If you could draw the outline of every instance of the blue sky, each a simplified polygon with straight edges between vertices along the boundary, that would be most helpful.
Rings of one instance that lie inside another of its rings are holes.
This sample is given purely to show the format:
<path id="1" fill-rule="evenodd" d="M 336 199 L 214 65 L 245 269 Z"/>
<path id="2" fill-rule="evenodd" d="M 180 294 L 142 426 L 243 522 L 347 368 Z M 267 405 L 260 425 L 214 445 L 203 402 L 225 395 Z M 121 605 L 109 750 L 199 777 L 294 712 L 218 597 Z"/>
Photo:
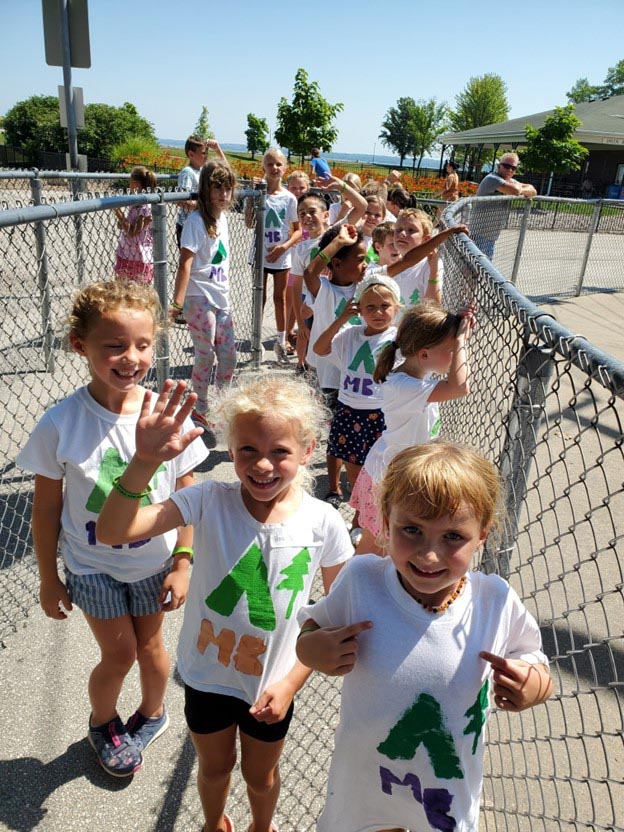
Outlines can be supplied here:
<path id="1" fill-rule="evenodd" d="M 337 119 L 339 134 L 334 151 L 385 153 L 378 136 L 385 112 L 402 96 L 437 99 L 452 104 L 470 77 L 496 71 L 507 84 L 511 117 L 519 117 L 567 103 L 565 93 L 579 77 L 587 76 L 592 84 L 601 82 L 609 66 L 624 58 L 621 36 L 624 24 L 624 0 L 526 0 L 505 5 L 487 0 L 451 0 L 424 8 L 414 0 L 397 0 L 393 3 L 318 0 L 312 3 L 266 4 L 236 0 L 187 4 L 152 0 L 89 0 L 92 68 L 73 71 L 73 85 L 84 87 L 84 101 L 118 105 L 131 100 L 153 124 L 159 137 L 183 139 L 192 131 L 203 105 L 208 106 L 210 125 L 220 141 L 244 143 L 247 112 L 266 118 L 273 130 L 279 97 L 291 98 L 296 69 L 303 66 L 330 102 L 343 102 L 346 110 Z M 0 53 L 0 115 L 15 103 L 34 94 L 56 95 L 63 69 L 45 65 L 41 0 L 0 0 L 0 31 L 3 35 Z"/>

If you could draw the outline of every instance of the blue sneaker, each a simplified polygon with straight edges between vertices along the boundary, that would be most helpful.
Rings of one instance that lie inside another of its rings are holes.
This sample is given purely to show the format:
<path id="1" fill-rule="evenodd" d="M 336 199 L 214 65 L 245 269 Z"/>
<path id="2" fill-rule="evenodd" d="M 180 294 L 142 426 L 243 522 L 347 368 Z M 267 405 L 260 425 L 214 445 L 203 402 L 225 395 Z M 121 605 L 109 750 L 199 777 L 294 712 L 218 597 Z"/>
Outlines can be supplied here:
<path id="1" fill-rule="evenodd" d="M 128 734 L 120 718 L 116 716 L 114 720 L 99 726 L 92 726 L 90 721 L 87 737 L 89 742 L 96 752 L 100 764 L 111 776 L 122 777 L 130 776 L 142 767 L 142 752 Z"/>
<path id="2" fill-rule="evenodd" d="M 162 716 L 149 718 L 144 716 L 137 710 L 130 718 L 127 723 L 126 728 L 131 740 L 133 741 L 140 751 L 144 751 L 150 744 L 166 731 L 169 725 L 169 719 L 164 704 Z"/>

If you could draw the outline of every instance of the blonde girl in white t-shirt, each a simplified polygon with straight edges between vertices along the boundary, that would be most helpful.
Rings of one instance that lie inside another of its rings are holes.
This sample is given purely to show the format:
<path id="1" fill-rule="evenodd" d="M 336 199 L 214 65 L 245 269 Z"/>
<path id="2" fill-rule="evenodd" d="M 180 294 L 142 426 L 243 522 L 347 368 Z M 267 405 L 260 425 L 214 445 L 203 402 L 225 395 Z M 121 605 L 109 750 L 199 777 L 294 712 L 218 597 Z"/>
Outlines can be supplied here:
<path id="1" fill-rule="evenodd" d="M 135 456 L 121 478 L 122 491 L 112 493 L 104 506 L 97 529 L 98 538 L 111 542 L 138 540 L 182 525 L 195 527 L 195 558 L 178 651 L 178 670 L 185 684 L 185 713 L 198 758 L 198 788 L 204 812 L 206 832 L 233 832 L 232 819 L 224 812 L 240 733 L 241 770 L 247 786 L 254 832 L 276 832 L 272 819 L 280 789 L 279 760 L 292 714 L 294 697 L 310 673 L 296 660 L 297 612 L 307 602 L 315 572 L 320 568 L 326 593 L 353 549 L 339 512 L 304 491 L 307 469 L 326 414 L 315 393 L 304 381 L 269 376 L 250 380 L 225 392 L 215 407 L 239 482 L 207 482 L 181 493 L 179 498 L 140 508 L 140 501 L 154 471 L 166 460 L 175 458 L 201 430 L 182 437 L 179 428 L 194 406 L 194 393 L 181 406 L 186 384 L 167 381 L 151 414 L 148 393 L 137 428 Z"/>
<path id="2" fill-rule="evenodd" d="M 230 383 L 236 364 L 236 353 L 234 328 L 229 299 L 229 239 L 226 213 L 235 200 L 236 177 L 228 163 L 222 160 L 211 160 L 202 167 L 198 187 L 197 208 L 188 217 L 182 230 L 179 266 L 169 312 L 173 322 L 182 311 L 188 325 L 194 348 L 194 361 L 191 379 L 198 403 L 192 414 L 193 421 L 205 428 L 210 428 L 208 413 L 208 391 L 212 381 L 213 370 L 216 360 L 215 386 L 220 389 Z"/>
<path id="3" fill-rule="evenodd" d="M 350 503 L 357 511 L 363 534 L 356 551 L 384 554 L 378 537 L 381 531 L 381 519 L 375 496 L 376 486 L 380 482 L 391 459 L 403 448 L 428 442 L 438 435 L 440 424 L 438 403 L 468 395 L 470 371 L 467 352 L 467 341 L 475 322 L 473 309 L 469 307 L 460 315 L 448 313 L 432 301 L 426 301 L 406 310 L 400 324 L 395 339 L 379 353 L 373 378 L 381 385 L 382 405 L 386 429 L 370 450 L 353 490 Z M 394 368 L 399 350 L 403 361 Z"/>
<path id="4" fill-rule="evenodd" d="M 75 605 L 81 609 L 99 647 L 100 658 L 90 675 L 88 689 L 91 711 L 87 737 L 106 772 L 117 777 L 130 776 L 141 767 L 143 750 L 169 726 L 164 701 L 170 665 L 162 634 L 164 613 L 182 606 L 187 593 L 193 529 L 173 526 L 166 534 L 146 535 L 130 546 L 110 547 L 97 538 L 94 526 L 108 491 L 114 488 L 134 452 L 134 436 L 145 393 L 141 383 L 152 363 L 154 341 L 161 324 L 161 306 L 153 288 L 133 282 L 119 280 L 89 285 L 76 295 L 69 320 L 69 341 L 72 349 L 88 362 L 91 381 L 47 411 L 37 424 L 16 463 L 35 474 L 32 533 L 40 580 L 40 603 L 47 616 L 62 622 Z M 201 442 L 187 448 L 185 454 L 155 470 L 148 489 L 159 499 L 165 499 L 176 489 L 193 483 L 193 470 L 209 453 Z M 139 667 L 142 699 L 136 712 L 125 722 L 117 712 L 117 701 L 126 677 L 136 661 Z M 64 576 L 58 575 L 58 551 L 64 562 Z M 192 422 L 179 428 L 194 437 Z"/>

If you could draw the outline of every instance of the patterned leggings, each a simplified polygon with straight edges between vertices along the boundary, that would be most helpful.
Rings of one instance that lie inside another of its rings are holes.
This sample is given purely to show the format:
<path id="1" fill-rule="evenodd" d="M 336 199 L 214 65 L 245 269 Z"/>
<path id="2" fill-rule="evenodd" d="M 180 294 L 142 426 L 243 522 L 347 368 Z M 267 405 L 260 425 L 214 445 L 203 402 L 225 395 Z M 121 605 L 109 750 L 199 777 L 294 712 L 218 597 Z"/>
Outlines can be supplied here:
<path id="1" fill-rule="evenodd" d="M 216 357 L 217 365 L 215 383 L 218 389 L 230 383 L 236 363 L 236 352 L 233 323 L 230 311 L 215 308 L 203 297 L 187 296 L 184 303 L 184 313 L 194 346 L 195 358 L 191 377 L 194 391 L 197 395 L 197 411 L 204 414 L 208 409 L 208 390 Z"/>

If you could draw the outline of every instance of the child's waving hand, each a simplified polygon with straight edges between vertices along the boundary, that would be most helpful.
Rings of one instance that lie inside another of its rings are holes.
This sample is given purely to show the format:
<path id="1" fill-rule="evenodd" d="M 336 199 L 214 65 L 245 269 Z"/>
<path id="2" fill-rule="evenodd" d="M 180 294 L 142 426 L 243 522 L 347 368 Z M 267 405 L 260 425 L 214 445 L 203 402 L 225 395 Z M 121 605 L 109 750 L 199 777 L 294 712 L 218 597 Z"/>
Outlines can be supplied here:
<path id="1" fill-rule="evenodd" d="M 189 394 L 185 401 L 181 404 L 187 386 L 184 381 L 177 382 L 167 379 L 153 409 L 150 413 L 150 405 L 152 394 L 149 390 L 145 392 L 136 431 L 136 458 L 143 462 L 156 464 L 172 459 L 178 455 L 196 438 L 202 434 L 203 428 L 196 427 L 186 433 L 181 433 L 182 424 L 192 411 L 197 396 L 193 393 Z"/>
<path id="2" fill-rule="evenodd" d="M 490 663 L 493 669 L 494 697 L 496 705 L 503 710 L 517 712 L 527 709 L 543 702 L 551 696 L 553 689 L 553 684 L 547 667 L 542 664 L 532 664 L 519 659 L 508 659 L 483 650 L 479 656 Z"/>

